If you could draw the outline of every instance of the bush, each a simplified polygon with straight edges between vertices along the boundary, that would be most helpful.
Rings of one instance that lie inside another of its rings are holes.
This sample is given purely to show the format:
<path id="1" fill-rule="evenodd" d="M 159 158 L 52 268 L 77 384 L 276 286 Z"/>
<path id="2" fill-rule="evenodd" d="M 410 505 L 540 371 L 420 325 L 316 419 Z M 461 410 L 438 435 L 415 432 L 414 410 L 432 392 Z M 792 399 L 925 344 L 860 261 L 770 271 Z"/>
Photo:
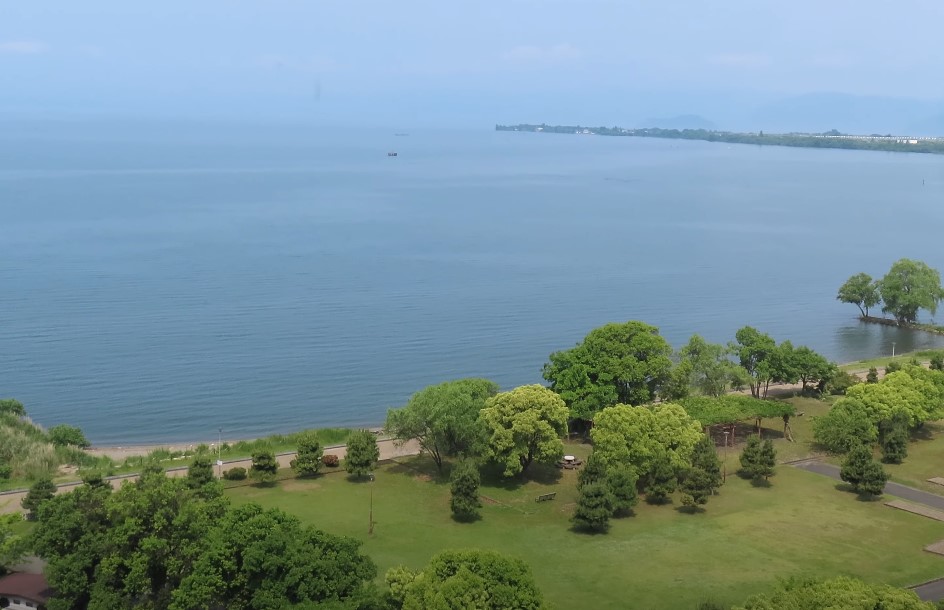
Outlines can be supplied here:
<path id="1" fill-rule="evenodd" d="M 480 482 L 480 475 L 477 465 L 470 461 L 461 461 L 454 467 L 451 477 L 451 500 L 450 504 L 453 515 L 459 521 L 471 521 L 478 518 L 481 505 L 478 494 Z"/>
<path id="2" fill-rule="evenodd" d="M 77 427 L 66 424 L 62 424 L 52 427 L 48 432 L 49 438 L 52 443 L 57 446 L 73 446 L 83 448 L 91 446 L 81 430 Z"/>
<path id="3" fill-rule="evenodd" d="M 0 413 L 8 413 L 18 417 L 21 417 L 27 415 L 25 409 L 22 403 L 15 399 L 9 398 L 5 399 L 0 399 Z"/>
<path id="4" fill-rule="evenodd" d="M 825 388 L 828 393 L 834 395 L 844 395 L 849 388 L 861 382 L 858 377 L 845 371 L 837 371 L 828 381 Z"/>
<path id="5" fill-rule="evenodd" d="M 888 364 L 885 368 L 885 374 L 886 376 L 894 372 L 900 371 L 902 368 L 901 362 L 893 361 L 888 363 Z"/>
<path id="6" fill-rule="evenodd" d="M 2 464 L 0 467 L 0 480 L 6 480 L 11 478 L 12 474 L 12 467 L 7 464 Z"/>
<path id="7" fill-rule="evenodd" d="M 249 476 L 253 479 L 260 483 L 269 483 L 275 479 L 279 468 L 276 456 L 271 450 L 259 450 L 252 453 L 252 465 L 249 471 Z"/>
<path id="8" fill-rule="evenodd" d="M 869 418 L 862 403 L 852 398 L 843 398 L 838 401 L 827 414 L 813 418 L 814 440 L 830 452 L 840 454 L 846 453 L 862 443 L 869 444 L 874 443 L 877 438 L 877 429 L 875 425 Z"/>
<path id="9" fill-rule="evenodd" d="M 224 471 L 223 476 L 224 479 L 232 481 L 245 480 L 247 477 L 247 472 L 245 468 L 241 467 L 235 467 L 228 470 Z"/>
<path id="10" fill-rule="evenodd" d="M 298 476 L 312 476 L 317 475 L 322 463 L 323 448 L 315 434 L 307 434 L 299 437 L 296 458 L 291 461 L 290 466 L 295 471 Z"/>
<path id="11" fill-rule="evenodd" d="M 873 384 L 878 382 L 878 372 L 876 367 L 870 367 L 867 374 L 866 379 L 867 383 Z"/>
<path id="12" fill-rule="evenodd" d="M 939 371 L 944 371 L 944 355 L 937 353 L 930 358 L 930 362 L 929 369 Z"/>
<path id="13" fill-rule="evenodd" d="M 323 464 L 327 467 L 337 467 L 340 465 L 340 461 L 337 455 L 333 454 L 325 454 L 322 459 Z"/>

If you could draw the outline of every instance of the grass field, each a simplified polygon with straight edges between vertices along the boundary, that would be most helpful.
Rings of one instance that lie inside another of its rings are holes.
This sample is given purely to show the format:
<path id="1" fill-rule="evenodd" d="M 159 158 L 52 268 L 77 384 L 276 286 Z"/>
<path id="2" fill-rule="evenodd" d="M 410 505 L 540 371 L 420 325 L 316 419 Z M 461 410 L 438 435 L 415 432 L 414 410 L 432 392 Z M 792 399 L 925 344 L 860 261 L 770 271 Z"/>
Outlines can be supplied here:
<path id="1" fill-rule="evenodd" d="M 885 507 L 881 502 L 860 502 L 854 495 L 837 490 L 834 480 L 780 465 L 771 488 L 757 488 L 731 474 L 720 494 L 709 501 L 704 512 L 692 515 L 678 512 L 675 506 L 638 505 L 635 516 L 613 521 L 609 535 L 589 535 L 571 531 L 569 521 L 576 497 L 576 472 L 546 470 L 525 484 L 484 483 L 480 493 L 488 497 L 480 522 L 460 524 L 449 518 L 449 486 L 438 479 L 426 457 L 380 466 L 374 483 L 350 482 L 343 473 L 326 475 L 313 480 L 286 480 L 273 487 L 240 486 L 227 492 L 236 503 L 254 501 L 266 506 L 279 507 L 324 530 L 359 538 L 382 572 L 397 564 L 420 568 L 437 552 L 449 548 L 489 548 L 520 557 L 530 564 L 540 587 L 557 608 L 691 608 L 707 598 L 730 604 L 772 587 L 777 578 L 798 574 L 827 576 L 846 574 L 897 585 L 913 584 L 944 575 L 944 559 L 921 551 L 925 545 L 944 538 L 944 524 Z M 568 445 L 567 452 L 586 456 L 588 445 Z M 535 503 L 537 494 L 558 492 L 553 501 Z M 375 524 L 373 536 L 368 534 L 371 493 Z"/>

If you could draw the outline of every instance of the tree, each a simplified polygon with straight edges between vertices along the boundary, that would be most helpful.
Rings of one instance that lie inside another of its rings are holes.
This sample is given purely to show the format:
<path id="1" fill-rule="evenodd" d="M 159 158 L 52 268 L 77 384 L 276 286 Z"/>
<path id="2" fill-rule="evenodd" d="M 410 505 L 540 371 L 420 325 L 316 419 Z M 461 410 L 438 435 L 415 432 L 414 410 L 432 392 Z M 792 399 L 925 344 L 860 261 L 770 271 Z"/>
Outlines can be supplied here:
<path id="1" fill-rule="evenodd" d="M 368 557 L 360 553 L 360 542 L 353 539 L 331 535 L 309 526 L 302 526 L 298 519 L 277 509 L 266 509 L 254 504 L 246 504 L 229 510 L 218 525 L 209 534 L 203 551 L 195 561 L 192 569 L 173 594 L 170 610 L 224 609 L 231 610 L 280 610 L 295 604 L 348 601 L 362 594 L 366 585 L 376 574 L 376 567 Z"/>
<path id="2" fill-rule="evenodd" d="M 878 286 L 867 273 L 859 273 L 852 276 L 840 287 L 836 298 L 841 302 L 855 304 L 859 309 L 862 317 L 868 317 L 870 308 L 878 304 L 880 301 Z"/>
<path id="3" fill-rule="evenodd" d="M 929 369 L 933 371 L 944 371 L 944 354 L 936 353 L 931 356 L 929 364 Z"/>
<path id="4" fill-rule="evenodd" d="M 702 393 L 708 396 L 716 397 L 724 395 L 730 386 L 737 381 L 744 371 L 730 360 L 731 348 L 723 345 L 708 343 L 700 336 L 696 334 L 689 339 L 687 344 L 680 349 L 681 363 L 688 363 L 691 371 L 691 383 Z"/>
<path id="5" fill-rule="evenodd" d="M 869 368 L 866 378 L 866 383 L 874 384 L 878 382 L 878 372 L 875 366 Z"/>
<path id="6" fill-rule="evenodd" d="M 857 579 L 844 576 L 827 580 L 792 578 L 782 581 L 774 593 L 756 595 L 748 599 L 744 605 L 734 610 L 764 610 L 845 608 L 851 610 L 873 610 L 877 609 L 914 610 L 933 610 L 933 605 L 921 601 L 913 591 L 884 584 L 869 584 Z"/>
<path id="7" fill-rule="evenodd" d="M 918 311 L 922 308 L 935 315 L 938 303 L 944 296 L 939 272 L 922 262 L 908 259 L 900 259 L 893 264 L 890 270 L 879 282 L 879 289 L 883 303 L 883 312 L 892 314 L 900 325 L 916 323 Z"/>
<path id="8" fill-rule="evenodd" d="M 451 498 L 450 507 L 455 518 L 461 521 L 471 521 L 479 517 L 479 510 L 482 506 L 478 493 L 481 480 L 479 470 L 476 464 L 470 460 L 464 460 L 456 464 L 451 475 Z"/>
<path id="9" fill-rule="evenodd" d="M 209 455 L 205 454 L 198 454 L 191 463 L 188 469 L 186 478 L 190 489 L 198 489 L 215 482 L 216 478 L 213 471 L 213 463 Z"/>
<path id="10" fill-rule="evenodd" d="M 578 499 L 574 514 L 570 520 L 579 528 L 597 531 L 606 531 L 609 526 L 609 520 L 615 510 L 615 500 L 608 486 L 603 482 L 595 482 L 582 485 L 579 489 Z"/>
<path id="11" fill-rule="evenodd" d="M 75 446 L 81 448 L 86 448 L 91 445 L 80 429 L 77 427 L 66 424 L 61 424 L 51 428 L 48 432 L 50 442 L 57 446 Z"/>
<path id="12" fill-rule="evenodd" d="M 561 458 L 563 454 L 562 436 L 566 433 L 568 410 L 560 396 L 540 385 L 526 385 L 490 397 L 480 414 L 488 437 L 487 443 L 488 457 L 503 466 L 505 477 L 523 474 L 534 461 L 551 463 Z"/>
<path id="13" fill-rule="evenodd" d="M 11 513 L 13 514 L 0 515 L 0 576 L 6 574 L 10 566 L 20 561 L 27 551 L 28 545 L 26 539 L 15 532 L 16 525 L 23 519 L 19 513 Z"/>
<path id="14" fill-rule="evenodd" d="M 873 444 L 877 438 L 877 429 L 867 412 L 865 405 L 859 400 L 846 397 L 837 401 L 827 414 L 813 418 L 814 440 L 819 444 L 832 453 L 843 454 L 862 444 Z"/>
<path id="15" fill-rule="evenodd" d="M 654 455 L 649 468 L 644 478 L 644 490 L 647 502 L 655 504 L 662 504 L 668 501 L 670 495 L 676 491 L 678 484 L 678 471 L 665 451 L 661 450 Z"/>
<path id="16" fill-rule="evenodd" d="M 752 396 L 756 398 L 766 397 L 767 390 L 774 374 L 770 366 L 770 357 L 777 347 L 775 342 L 769 335 L 762 333 L 750 326 L 746 326 L 736 331 L 736 343 L 731 345 L 732 351 L 737 355 L 740 365 L 747 373 Z"/>
<path id="17" fill-rule="evenodd" d="M 588 484 L 605 482 L 607 476 L 607 465 L 604 458 L 596 452 L 592 452 L 583 468 L 578 472 L 578 487 Z"/>
<path id="18" fill-rule="evenodd" d="M 637 321 L 623 323 L 611 323 L 591 331 L 582 342 L 572 349 L 553 353 L 543 371 L 544 378 L 551 383 L 551 389 L 560 394 L 570 409 L 572 419 L 590 420 L 597 411 L 617 403 L 638 405 L 653 402 L 661 385 L 668 380 L 672 368 L 671 347 L 665 339 L 659 335 L 656 327 Z"/>
<path id="19" fill-rule="evenodd" d="M 308 432 L 299 437 L 296 457 L 290 462 L 290 466 L 298 476 L 308 477 L 317 475 L 322 464 L 323 449 L 316 433 Z"/>
<path id="20" fill-rule="evenodd" d="M 768 440 L 762 442 L 758 436 L 753 436 L 748 439 L 748 442 L 741 454 L 740 461 L 744 475 L 756 481 L 761 479 L 768 480 L 773 473 L 776 463 L 776 456 L 772 441 Z"/>
<path id="21" fill-rule="evenodd" d="M 276 477 L 279 466 L 275 454 L 271 450 L 264 449 L 252 452 L 252 464 L 249 471 L 249 477 L 260 483 L 267 483 L 273 481 Z"/>
<path id="22" fill-rule="evenodd" d="M 889 476 L 878 462 L 874 460 L 871 449 L 865 445 L 860 445 L 851 450 L 841 467 L 840 478 L 851 485 L 856 492 L 865 495 L 881 495 Z"/>
<path id="23" fill-rule="evenodd" d="M 141 608 L 148 610 L 167 608 L 171 594 L 191 571 L 195 560 L 203 550 L 210 530 L 218 522 L 225 511 L 226 501 L 219 486 L 208 486 L 197 490 L 191 489 L 185 478 L 168 478 L 164 472 L 149 469 L 136 480 L 113 492 L 109 485 L 82 486 L 67 494 L 58 495 L 41 506 L 34 541 L 37 553 L 48 561 L 46 576 L 57 595 L 53 608 Z"/>
<path id="24" fill-rule="evenodd" d="M 368 430 L 357 430 L 350 434 L 347 443 L 347 452 L 344 461 L 345 468 L 349 474 L 355 477 L 363 477 L 373 471 L 379 459 L 379 448 L 376 441 L 375 435 Z"/>
<path id="25" fill-rule="evenodd" d="M 879 441 L 883 455 L 883 461 L 889 463 L 900 464 L 907 455 L 907 447 L 909 439 L 909 429 L 910 419 L 906 413 L 899 411 L 892 414 L 890 419 L 884 420 L 879 423 Z"/>
<path id="26" fill-rule="evenodd" d="M 679 486 L 679 490 L 682 494 L 682 504 L 690 509 L 696 509 L 698 506 L 706 504 L 708 499 L 713 493 L 715 489 L 712 475 L 700 468 L 694 467 L 686 470 L 683 474 Z"/>
<path id="27" fill-rule="evenodd" d="M 414 394 L 403 408 L 389 410 L 385 427 L 387 433 L 401 440 L 417 439 L 423 451 L 432 457 L 437 466 L 441 471 L 444 457 L 462 455 L 470 457 L 480 454 L 484 434 L 478 417 L 488 398 L 498 393 L 498 385 L 486 379 L 471 378 L 451 381 L 428 387 Z"/>
<path id="28" fill-rule="evenodd" d="M 605 481 L 613 500 L 613 516 L 627 515 L 638 502 L 637 483 L 637 476 L 631 468 L 623 466 L 615 466 L 609 469 Z"/>
<path id="29" fill-rule="evenodd" d="M 21 506 L 28 511 L 27 516 L 29 520 L 35 520 L 37 516 L 39 508 L 47 501 L 52 498 L 55 494 L 57 487 L 49 477 L 43 477 L 38 480 L 30 487 L 28 492 L 21 502 Z"/>
<path id="30" fill-rule="evenodd" d="M 406 610 L 449 610 L 463 608 L 478 610 L 540 610 L 546 608 L 542 595 L 535 584 L 531 571 L 523 561 L 505 556 L 493 551 L 463 550 L 459 551 L 446 551 L 434 557 L 426 568 L 420 572 L 413 572 L 403 567 L 391 569 L 386 576 L 394 603 Z"/>
<path id="31" fill-rule="evenodd" d="M 12 398 L 8 398 L 4 399 L 0 399 L 0 414 L 9 414 L 18 417 L 22 417 L 26 415 L 26 410 L 21 402 Z"/>
<path id="32" fill-rule="evenodd" d="M 792 371 L 800 382 L 804 391 L 832 378 L 837 369 L 837 367 L 820 354 L 805 346 L 800 346 L 791 351 L 791 363 Z"/>
<path id="33" fill-rule="evenodd" d="M 679 405 L 670 402 L 649 407 L 633 407 L 618 405 L 604 409 L 596 415 L 591 435 L 595 451 L 610 467 L 621 464 L 631 466 L 644 480 L 652 467 L 656 455 L 665 454 L 674 470 L 683 470 L 691 465 L 691 457 L 695 446 L 703 435 L 702 426 Z"/>
<path id="34" fill-rule="evenodd" d="M 715 494 L 723 483 L 722 466 L 713 442 L 710 436 L 704 434 L 694 448 L 691 461 L 692 467 L 700 470 L 707 476 L 707 484 L 711 494 Z"/>
<path id="35" fill-rule="evenodd" d="M 776 463 L 776 452 L 772 440 L 766 439 L 761 446 L 759 464 L 759 468 L 765 480 L 769 480 L 769 477 L 774 475 Z"/>

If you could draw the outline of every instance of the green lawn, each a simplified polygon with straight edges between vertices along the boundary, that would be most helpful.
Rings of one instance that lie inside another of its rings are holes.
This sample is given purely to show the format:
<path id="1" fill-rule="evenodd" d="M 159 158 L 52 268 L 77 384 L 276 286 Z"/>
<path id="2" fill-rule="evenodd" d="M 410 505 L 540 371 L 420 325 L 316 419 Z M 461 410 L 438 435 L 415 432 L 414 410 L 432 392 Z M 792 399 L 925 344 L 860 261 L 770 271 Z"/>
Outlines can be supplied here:
<path id="1" fill-rule="evenodd" d="M 614 521 L 609 535 L 590 535 L 572 532 L 568 521 L 575 499 L 576 472 L 551 470 L 540 473 L 541 482 L 482 486 L 481 493 L 492 500 L 484 507 L 482 521 L 462 525 L 449 518 L 449 486 L 430 476 L 431 464 L 425 457 L 380 466 L 374 483 L 350 483 L 343 473 L 325 475 L 313 480 L 287 480 L 267 489 L 248 485 L 227 490 L 235 502 L 255 501 L 265 506 L 277 506 L 326 531 L 352 536 L 365 541 L 364 548 L 383 571 L 397 564 L 420 568 L 438 551 L 450 548 L 486 548 L 521 557 L 531 565 L 539 585 L 557 608 L 691 608 L 706 598 L 730 604 L 771 587 L 778 577 L 800 574 L 832 575 L 849 574 L 869 580 L 908 585 L 944 575 L 944 559 L 921 551 L 923 546 L 944 538 L 943 523 L 887 508 L 880 502 L 861 502 L 852 494 L 839 491 L 831 479 L 780 465 L 771 488 L 756 488 L 731 474 L 720 495 L 711 499 L 703 513 L 691 515 L 678 512 L 674 506 L 638 506 L 635 516 Z M 373 490 L 374 534 L 368 537 L 370 492 Z M 569 444 L 567 452 L 586 456 L 590 447 Z M 556 490 L 554 501 L 535 503 L 535 496 Z"/>
<path id="2" fill-rule="evenodd" d="M 927 481 L 930 477 L 944 477 L 944 421 L 926 423 L 923 428 L 912 435 L 912 441 L 908 446 L 908 455 L 901 465 L 885 464 L 884 467 L 894 481 L 944 496 L 944 487 Z"/>

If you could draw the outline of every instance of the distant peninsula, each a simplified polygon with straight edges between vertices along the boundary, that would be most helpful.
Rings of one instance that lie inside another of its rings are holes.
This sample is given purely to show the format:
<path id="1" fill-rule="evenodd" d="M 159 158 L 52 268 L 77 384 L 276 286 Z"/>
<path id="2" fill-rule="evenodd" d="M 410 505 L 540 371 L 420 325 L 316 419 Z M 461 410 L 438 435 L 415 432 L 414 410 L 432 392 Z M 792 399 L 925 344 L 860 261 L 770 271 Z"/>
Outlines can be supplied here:
<path id="1" fill-rule="evenodd" d="M 519 124 L 515 125 L 496 125 L 496 131 L 532 132 L 565 134 L 661 138 L 745 144 L 815 148 L 828 148 L 919 153 L 944 154 L 944 138 L 934 137 L 898 136 L 889 134 L 851 135 L 834 130 L 823 133 L 792 133 L 778 134 L 759 132 L 734 132 L 703 129 L 626 128 L 614 127 L 558 126 L 542 124 Z"/>

